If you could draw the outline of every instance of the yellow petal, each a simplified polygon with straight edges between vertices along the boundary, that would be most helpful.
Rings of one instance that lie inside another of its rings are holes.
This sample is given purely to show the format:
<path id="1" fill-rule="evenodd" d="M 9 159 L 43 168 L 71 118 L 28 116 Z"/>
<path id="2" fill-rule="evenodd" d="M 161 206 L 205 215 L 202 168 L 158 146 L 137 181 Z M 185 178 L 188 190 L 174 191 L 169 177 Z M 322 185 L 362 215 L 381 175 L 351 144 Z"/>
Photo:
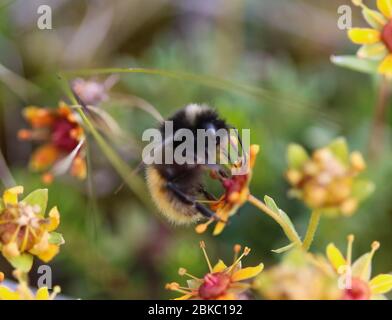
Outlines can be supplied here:
<path id="1" fill-rule="evenodd" d="M 20 252 L 18 246 L 16 242 L 11 242 L 2 246 L 2 252 L 5 257 L 10 259 L 13 258 L 14 258 L 20 255 Z"/>
<path id="2" fill-rule="evenodd" d="M 217 264 L 213 267 L 213 271 L 214 273 L 217 272 L 221 272 L 228 268 L 227 267 L 223 261 L 221 260 L 219 260 Z"/>
<path id="3" fill-rule="evenodd" d="M 264 269 L 264 265 L 262 264 L 258 265 L 260 266 L 253 267 L 249 267 L 241 269 L 237 271 L 233 274 L 231 278 L 233 282 L 240 281 L 252 278 L 258 275 Z"/>
<path id="4" fill-rule="evenodd" d="M 51 244 L 48 242 L 49 238 L 49 233 L 45 232 L 42 236 L 39 242 L 35 244 L 31 250 L 28 251 L 32 254 L 35 255 L 44 262 L 46 263 L 53 259 L 54 256 L 58 254 L 59 250 L 59 246 L 54 244 Z"/>
<path id="5" fill-rule="evenodd" d="M 44 251 L 37 254 L 38 258 L 44 262 L 46 263 L 50 261 L 58 254 L 59 250 L 59 246 L 53 244 L 49 244 L 48 248 Z"/>
<path id="6" fill-rule="evenodd" d="M 226 225 L 226 223 L 220 221 L 218 222 L 217 222 L 213 232 L 213 235 L 216 236 L 220 234 L 221 234 L 224 229 Z"/>
<path id="7" fill-rule="evenodd" d="M 48 288 L 46 287 L 42 287 L 38 289 L 36 293 L 36 300 L 49 300 L 50 295 L 49 294 Z"/>
<path id="8" fill-rule="evenodd" d="M 18 293 L 14 292 L 8 288 L 4 286 L 0 286 L 0 300 L 20 300 L 20 296 Z"/>
<path id="9" fill-rule="evenodd" d="M 335 270 L 339 271 L 339 270 L 341 267 L 346 265 L 346 261 L 341 252 L 333 243 L 330 243 L 327 247 L 326 254 L 330 262 L 335 269 Z"/>
<path id="10" fill-rule="evenodd" d="M 370 282 L 370 285 L 372 293 L 373 294 L 377 295 L 378 294 L 383 294 L 387 293 L 392 290 L 392 275 L 388 274 L 380 274 L 372 279 Z"/>
<path id="11" fill-rule="evenodd" d="M 23 193 L 24 188 L 21 186 L 17 186 L 12 188 L 11 188 L 4 191 L 3 196 L 3 201 L 5 206 L 10 205 L 16 205 L 18 202 L 18 195 Z"/>
<path id="12" fill-rule="evenodd" d="M 389 76 L 391 76 L 392 74 L 392 54 L 389 54 L 381 63 L 378 69 L 379 73 Z"/>
<path id="13" fill-rule="evenodd" d="M 378 59 L 382 58 L 386 56 L 388 52 L 386 46 L 381 42 L 369 45 L 364 45 L 358 50 L 357 55 L 359 58 L 368 59 Z"/>
<path id="14" fill-rule="evenodd" d="M 381 37 L 380 38 L 380 33 L 378 30 L 367 28 L 353 28 L 348 31 L 348 36 L 353 43 L 365 45 L 366 44 L 373 44 L 379 42 Z"/>
<path id="15" fill-rule="evenodd" d="M 57 207 L 55 207 L 51 209 L 49 213 L 49 225 L 48 223 L 45 227 L 45 229 L 49 232 L 56 230 L 60 223 L 60 215 L 58 211 Z"/>
<path id="16" fill-rule="evenodd" d="M 191 294 L 188 294 L 184 295 L 180 297 L 173 299 L 176 300 L 187 300 L 191 298 L 192 298 L 193 295 Z"/>
<path id="17" fill-rule="evenodd" d="M 392 0 L 377 0 L 377 6 L 379 10 L 385 17 L 390 18 L 392 17 Z"/>
<path id="18" fill-rule="evenodd" d="M 235 295 L 236 294 L 231 293 L 228 293 L 224 294 L 216 298 L 216 300 L 238 300 Z"/>

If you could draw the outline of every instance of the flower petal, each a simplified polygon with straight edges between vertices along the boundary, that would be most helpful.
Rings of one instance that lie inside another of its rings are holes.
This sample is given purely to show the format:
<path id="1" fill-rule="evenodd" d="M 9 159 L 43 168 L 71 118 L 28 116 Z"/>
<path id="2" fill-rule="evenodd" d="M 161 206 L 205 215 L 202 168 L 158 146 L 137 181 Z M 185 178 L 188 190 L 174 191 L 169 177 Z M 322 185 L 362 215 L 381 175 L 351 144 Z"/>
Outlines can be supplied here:
<path id="1" fill-rule="evenodd" d="M 356 277 L 361 279 L 364 281 L 368 281 L 370 280 L 372 265 L 371 266 L 370 256 L 369 258 L 370 253 L 366 253 L 359 258 L 353 263 L 352 268 L 352 273 L 353 277 Z"/>
<path id="2" fill-rule="evenodd" d="M 20 255 L 20 252 L 18 246 L 16 242 L 10 242 L 7 244 L 2 246 L 2 252 L 3 254 L 7 259 L 11 259 Z"/>
<path id="3" fill-rule="evenodd" d="M 30 166 L 32 170 L 37 171 L 41 171 L 46 169 L 52 165 L 59 158 L 60 154 L 59 150 L 53 145 L 51 144 L 47 144 L 40 147 L 34 152 L 30 161 Z"/>
<path id="4" fill-rule="evenodd" d="M 363 8 L 362 13 L 365 20 L 367 21 L 370 26 L 378 30 L 382 30 L 382 29 L 385 25 L 387 22 L 387 21 L 383 15 L 377 11 L 369 9 L 370 8 L 364 7 Z"/>
<path id="5" fill-rule="evenodd" d="M 219 272 L 223 272 L 223 271 L 228 268 L 227 267 L 223 261 L 221 260 L 219 260 L 217 264 L 213 267 L 213 273 Z"/>
<path id="6" fill-rule="evenodd" d="M 38 252 L 36 254 L 40 260 L 41 260 L 46 263 L 50 261 L 58 254 L 59 250 L 59 246 L 53 244 L 49 244 L 48 248 L 46 250 Z"/>
<path id="7" fill-rule="evenodd" d="M 87 168 L 86 161 L 82 158 L 79 156 L 75 158 L 72 164 L 71 173 L 74 176 L 82 180 L 86 178 L 87 174 Z"/>
<path id="8" fill-rule="evenodd" d="M 346 261 L 341 252 L 333 243 L 330 243 L 327 247 L 326 254 L 328 258 L 328 259 L 334 268 L 335 270 L 339 271 L 339 270 L 342 266 L 346 266 Z"/>
<path id="9" fill-rule="evenodd" d="M 33 128 L 40 128 L 47 127 L 51 126 L 54 120 L 54 118 L 53 113 L 49 110 L 45 108 L 42 108 L 33 106 L 29 106 L 23 110 L 23 114 L 26 120 L 30 123 Z"/>
<path id="10" fill-rule="evenodd" d="M 23 193 L 23 189 L 24 190 L 22 186 L 18 186 L 11 188 L 4 191 L 3 196 L 3 202 L 5 206 L 10 205 L 14 205 L 18 204 L 18 195 Z"/>
<path id="11" fill-rule="evenodd" d="M 60 215 L 58 210 L 57 207 L 54 207 L 50 210 L 49 215 L 49 224 L 45 225 L 45 229 L 49 232 L 56 230 L 60 223 Z"/>
<path id="12" fill-rule="evenodd" d="M 193 294 L 187 294 L 185 295 L 184 295 L 180 297 L 173 299 L 176 300 L 187 300 L 191 298 L 192 298 Z"/>
<path id="13" fill-rule="evenodd" d="M 377 5 L 378 9 L 384 16 L 388 18 L 392 18 L 392 0 L 377 0 Z"/>
<path id="14" fill-rule="evenodd" d="M 0 286 L 0 300 L 20 300 L 20 295 L 17 293 L 4 286 Z"/>
<path id="15" fill-rule="evenodd" d="M 237 271 L 233 274 L 231 278 L 233 282 L 240 281 L 252 278 L 258 275 L 264 269 L 264 265 L 262 264 L 258 265 L 260 266 L 253 267 L 249 267 L 241 269 Z"/>
<path id="16" fill-rule="evenodd" d="M 389 54 L 381 63 L 379 66 L 378 71 L 380 73 L 385 75 L 390 76 L 392 75 L 392 54 Z"/>
<path id="17" fill-rule="evenodd" d="M 59 246 L 54 244 L 49 243 L 49 233 L 45 232 L 42 236 L 39 242 L 35 244 L 31 250 L 28 251 L 32 254 L 35 255 L 44 262 L 48 262 L 53 259 L 54 256 L 58 254 L 59 250 Z"/>
<path id="18" fill-rule="evenodd" d="M 213 235 L 216 236 L 220 234 L 221 234 L 224 229 L 226 225 L 226 223 L 219 221 L 216 224 L 215 229 L 214 227 Z"/>
<path id="19" fill-rule="evenodd" d="M 386 47 L 382 42 L 378 42 L 378 43 L 368 45 L 364 45 L 358 50 L 357 55 L 359 58 L 366 59 L 379 59 L 384 57 L 387 55 L 388 51 Z"/>
<path id="20" fill-rule="evenodd" d="M 374 44 L 380 41 L 381 37 L 380 33 L 378 30 L 367 28 L 353 28 L 348 31 L 348 36 L 353 43 L 365 45 L 366 44 Z"/>
<path id="21" fill-rule="evenodd" d="M 38 289 L 36 293 L 36 300 L 49 300 L 50 295 L 49 294 L 48 288 L 46 287 L 42 287 Z"/>
<path id="22" fill-rule="evenodd" d="M 370 286 L 371 288 L 372 294 L 378 295 L 379 294 L 383 294 L 387 293 L 392 290 L 392 275 L 390 274 L 380 274 L 372 279 L 370 282 Z"/>

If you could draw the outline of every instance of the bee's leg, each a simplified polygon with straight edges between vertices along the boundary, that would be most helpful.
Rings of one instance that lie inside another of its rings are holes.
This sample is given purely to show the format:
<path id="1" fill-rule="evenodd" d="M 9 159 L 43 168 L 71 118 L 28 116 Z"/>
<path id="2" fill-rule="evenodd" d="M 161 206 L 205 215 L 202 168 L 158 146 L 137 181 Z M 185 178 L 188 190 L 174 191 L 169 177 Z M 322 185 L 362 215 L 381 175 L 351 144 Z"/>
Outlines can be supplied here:
<path id="1" fill-rule="evenodd" d="M 214 212 L 205 206 L 197 202 L 191 197 L 182 192 L 176 185 L 171 182 L 166 183 L 166 187 L 172 191 L 178 198 L 179 200 L 188 205 L 192 206 L 200 213 L 205 217 L 208 218 L 216 217 L 217 220 L 218 219 L 215 214 L 215 212 Z"/>
<path id="2" fill-rule="evenodd" d="M 207 200 L 213 201 L 217 201 L 217 199 L 214 195 L 209 192 L 201 185 L 199 187 L 199 191 L 204 195 Z"/>

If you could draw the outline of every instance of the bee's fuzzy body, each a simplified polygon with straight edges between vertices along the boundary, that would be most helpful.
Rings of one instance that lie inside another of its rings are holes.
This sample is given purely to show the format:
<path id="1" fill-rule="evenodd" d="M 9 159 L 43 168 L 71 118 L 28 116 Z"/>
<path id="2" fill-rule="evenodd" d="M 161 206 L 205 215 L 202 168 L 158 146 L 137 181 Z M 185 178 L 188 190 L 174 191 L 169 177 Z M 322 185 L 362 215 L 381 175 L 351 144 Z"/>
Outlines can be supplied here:
<path id="1" fill-rule="evenodd" d="M 175 185 L 175 187 L 181 194 L 186 195 L 186 199 L 190 199 L 194 201 L 204 196 L 201 191 L 202 179 L 205 165 L 192 164 L 184 164 L 180 165 L 175 163 L 171 164 L 155 164 L 147 166 L 146 171 L 146 177 L 148 186 L 153 200 L 164 216 L 170 221 L 175 224 L 181 225 L 194 223 L 204 217 L 200 210 L 200 206 L 196 206 L 188 201 L 184 201 L 184 197 L 179 196 L 178 192 L 174 192 L 173 189 L 169 188 L 168 184 Z M 207 129 L 212 128 L 216 129 L 227 128 L 225 121 L 219 118 L 216 112 L 207 106 L 202 105 L 190 104 L 176 113 L 168 120 L 173 122 L 173 133 L 180 129 L 185 128 L 192 130 L 196 139 L 197 129 Z M 163 135 L 165 130 L 162 125 L 161 131 Z M 174 149 L 177 144 L 174 143 Z"/>

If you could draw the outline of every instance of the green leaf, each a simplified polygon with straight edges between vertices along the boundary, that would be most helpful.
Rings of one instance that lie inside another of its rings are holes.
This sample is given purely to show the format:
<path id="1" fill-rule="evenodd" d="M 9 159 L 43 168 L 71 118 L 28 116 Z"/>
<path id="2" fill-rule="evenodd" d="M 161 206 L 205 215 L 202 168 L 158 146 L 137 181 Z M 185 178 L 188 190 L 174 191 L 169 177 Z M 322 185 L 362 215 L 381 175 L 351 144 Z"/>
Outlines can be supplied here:
<path id="1" fill-rule="evenodd" d="M 264 198 L 264 200 L 267 206 L 276 213 L 280 214 L 279 209 L 279 208 L 275 202 L 272 198 L 266 195 Z"/>
<path id="2" fill-rule="evenodd" d="M 272 198 L 266 195 L 264 198 L 264 200 L 267 206 L 276 213 L 279 214 L 284 221 L 295 231 L 294 225 L 289 217 L 284 211 L 280 209 Z"/>
<path id="3" fill-rule="evenodd" d="M 48 189 L 37 189 L 25 197 L 22 201 L 26 204 L 33 206 L 37 205 L 41 208 L 39 214 L 44 215 L 45 215 L 48 199 Z"/>
<path id="4" fill-rule="evenodd" d="M 32 255 L 27 253 L 23 253 L 16 257 L 11 258 L 7 258 L 7 259 L 14 268 L 26 273 L 30 271 L 32 267 L 33 263 L 33 257 Z"/>
<path id="5" fill-rule="evenodd" d="M 66 242 L 65 241 L 63 237 L 62 234 L 55 232 L 51 232 L 49 235 L 49 237 L 48 242 L 52 244 L 58 245 L 62 245 Z"/>
<path id="6" fill-rule="evenodd" d="M 297 144 L 290 144 L 288 147 L 287 153 L 288 167 L 294 169 L 301 169 L 301 168 L 305 162 L 309 160 L 309 156 L 305 149 L 301 146 Z"/>
<path id="7" fill-rule="evenodd" d="M 353 182 L 352 191 L 352 196 L 361 201 L 365 200 L 367 198 L 373 193 L 375 189 L 375 185 L 371 181 L 362 179 L 357 179 Z"/>
<path id="8" fill-rule="evenodd" d="M 346 165 L 349 164 L 349 157 L 350 157 L 347 143 L 345 139 L 346 138 L 339 138 L 329 143 L 328 148 L 342 163 Z"/>
<path id="9" fill-rule="evenodd" d="M 5 207 L 2 199 L 0 199 L 0 215 L 2 210 L 3 211 Z"/>
<path id="10" fill-rule="evenodd" d="M 356 71 L 369 74 L 376 74 L 378 70 L 379 62 L 377 61 L 365 59 L 361 59 L 356 56 L 331 56 L 331 62 L 338 66 L 342 67 Z"/>
<path id="11" fill-rule="evenodd" d="M 280 248 L 279 249 L 271 250 L 272 252 L 280 254 L 286 252 L 295 247 L 295 243 L 292 243 L 288 245 Z"/>

